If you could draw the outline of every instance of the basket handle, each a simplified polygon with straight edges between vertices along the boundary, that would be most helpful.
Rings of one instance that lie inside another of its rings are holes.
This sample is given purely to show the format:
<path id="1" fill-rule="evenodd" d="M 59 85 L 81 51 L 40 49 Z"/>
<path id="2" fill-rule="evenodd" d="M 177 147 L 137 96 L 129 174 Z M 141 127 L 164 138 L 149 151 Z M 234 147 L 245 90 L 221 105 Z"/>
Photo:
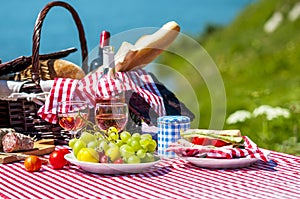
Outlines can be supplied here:
<path id="1" fill-rule="evenodd" d="M 88 70 L 87 60 L 88 54 L 87 46 L 83 26 L 80 19 L 78 14 L 77 13 L 74 8 L 67 3 L 60 1 L 55 1 L 47 4 L 40 12 L 36 21 L 34 28 L 33 38 L 32 55 L 32 78 L 33 82 L 37 85 L 39 85 L 40 81 L 39 70 L 40 65 L 39 64 L 39 49 L 40 45 L 41 29 L 46 15 L 51 8 L 56 6 L 60 6 L 66 8 L 71 13 L 74 20 L 76 24 L 78 30 L 81 47 L 82 62 L 82 66 L 85 73 L 87 74 Z"/>

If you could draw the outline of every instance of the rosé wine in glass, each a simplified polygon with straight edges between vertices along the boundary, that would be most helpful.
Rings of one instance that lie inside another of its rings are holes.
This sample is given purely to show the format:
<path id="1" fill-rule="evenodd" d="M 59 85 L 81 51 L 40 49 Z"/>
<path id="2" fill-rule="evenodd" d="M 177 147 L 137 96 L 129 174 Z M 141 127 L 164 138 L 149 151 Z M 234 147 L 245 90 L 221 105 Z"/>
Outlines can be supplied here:
<path id="1" fill-rule="evenodd" d="M 107 130 L 109 127 L 114 126 L 118 131 L 122 131 L 125 127 L 128 119 L 128 108 L 126 103 L 114 103 L 104 104 L 100 103 L 96 105 L 95 114 L 95 119 L 97 124 L 99 128 L 103 130 Z"/>
<path id="2" fill-rule="evenodd" d="M 74 137 L 76 137 L 77 132 L 81 130 L 86 124 L 86 122 L 85 122 L 88 118 L 89 112 L 89 108 L 86 102 L 82 101 L 62 101 L 64 102 L 59 102 L 57 108 L 57 116 L 59 125 L 64 129 L 70 132 L 73 136 Z"/>

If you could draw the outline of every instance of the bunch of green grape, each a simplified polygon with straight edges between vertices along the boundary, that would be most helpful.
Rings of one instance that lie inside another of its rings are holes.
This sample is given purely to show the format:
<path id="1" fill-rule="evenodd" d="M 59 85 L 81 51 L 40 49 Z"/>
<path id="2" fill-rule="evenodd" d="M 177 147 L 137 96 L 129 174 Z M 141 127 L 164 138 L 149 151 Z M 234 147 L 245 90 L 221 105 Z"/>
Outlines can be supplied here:
<path id="1" fill-rule="evenodd" d="M 81 158 L 86 161 L 105 163 L 111 163 L 120 164 L 125 163 L 132 164 L 141 163 L 152 162 L 156 160 L 154 154 L 156 150 L 157 144 L 155 140 L 153 140 L 151 134 L 130 133 L 126 131 L 119 133 L 115 127 L 110 127 L 104 134 L 97 132 L 93 134 L 89 132 L 83 132 L 79 139 L 73 138 L 75 139 L 70 140 L 69 145 L 73 150 L 74 156 L 75 154 L 76 158 L 79 153 Z M 90 151 L 90 155 L 88 152 L 84 153 L 81 153 L 80 150 Z M 93 154 L 98 154 L 98 157 L 97 157 Z M 87 148 L 90 150 L 85 150 Z"/>

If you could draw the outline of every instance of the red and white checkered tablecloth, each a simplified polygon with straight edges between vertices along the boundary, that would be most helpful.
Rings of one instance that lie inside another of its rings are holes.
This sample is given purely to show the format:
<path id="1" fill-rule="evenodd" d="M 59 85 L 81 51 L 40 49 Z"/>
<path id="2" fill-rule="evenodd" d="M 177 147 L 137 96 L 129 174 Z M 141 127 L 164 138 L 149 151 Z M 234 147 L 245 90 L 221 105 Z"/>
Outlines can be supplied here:
<path id="1" fill-rule="evenodd" d="M 206 169 L 195 166 L 182 159 L 171 159 L 162 161 L 156 170 L 150 172 L 138 174 L 112 175 L 105 175 L 89 173 L 84 171 L 77 166 L 72 165 L 62 170 L 54 170 L 49 166 L 43 165 L 41 171 L 32 173 L 25 171 L 22 162 L 0 165 L 0 197 L 3 198 L 226 198 L 230 199 L 235 198 L 251 199 L 256 198 L 300 198 L 300 157 L 271 151 L 270 156 L 271 161 L 267 163 L 259 161 L 250 167 L 237 169 Z"/>

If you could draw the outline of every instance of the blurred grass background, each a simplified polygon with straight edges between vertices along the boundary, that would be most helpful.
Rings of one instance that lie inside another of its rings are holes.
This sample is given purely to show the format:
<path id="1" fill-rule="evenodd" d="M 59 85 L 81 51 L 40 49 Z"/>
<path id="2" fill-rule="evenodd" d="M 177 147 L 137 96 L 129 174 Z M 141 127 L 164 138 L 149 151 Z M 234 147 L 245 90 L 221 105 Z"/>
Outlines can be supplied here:
<path id="1" fill-rule="evenodd" d="M 300 116 L 300 42 L 300 17 L 294 21 L 288 19 L 288 14 L 299 1 L 295 0 L 259 0 L 247 7 L 240 13 L 232 23 L 225 27 L 223 27 L 213 24 L 208 25 L 204 33 L 193 38 L 198 41 L 208 53 L 216 64 L 222 76 L 226 90 L 227 106 L 226 112 L 227 116 L 240 109 L 252 111 L 259 106 L 265 104 L 287 108 L 291 111 L 291 115 L 290 119 L 278 118 L 268 122 L 269 130 L 268 135 L 262 135 L 262 117 L 255 120 L 250 120 L 232 125 L 225 124 L 224 129 L 239 128 L 243 134 L 249 136 L 260 147 L 292 154 L 300 155 L 300 142 L 299 138 Z M 210 95 L 204 81 L 199 78 L 193 78 L 193 71 L 188 70 L 189 63 L 182 58 L 174 55 L 166 51 L 160 58 L 160 63 L 171 66 L 189 79 L 195 91 L 199 102 L 201 117 L 199 128 L 208 128 L 211 117 L 210 103 Z M 276 29 L 270 33 L 265 32 L 263 27 L 275 12 L 280 12 L 284 18 Z M 174 48 L 183 48 L 189 51 L 188 54 L 193 54 L 193 48 L 189 48 L 184 42 L 179 41 L 174 44 Z M 178 96 L 185 96 L 184 89 L 177 88 L 176 92 Z M 167 76 L 162 71 L 159 76 Z"/>

